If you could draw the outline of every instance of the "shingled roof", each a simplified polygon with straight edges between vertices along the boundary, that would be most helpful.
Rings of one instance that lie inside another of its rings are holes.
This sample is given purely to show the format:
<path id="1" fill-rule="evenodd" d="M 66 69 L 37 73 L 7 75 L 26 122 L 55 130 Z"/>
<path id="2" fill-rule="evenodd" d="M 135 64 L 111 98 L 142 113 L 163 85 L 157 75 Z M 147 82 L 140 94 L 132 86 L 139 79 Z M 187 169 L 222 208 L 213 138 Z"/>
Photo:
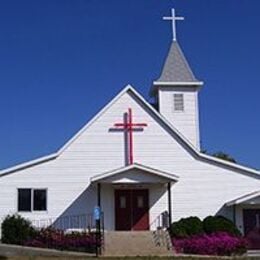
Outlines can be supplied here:
<path id="1" fill-rule="evenodd" d="M 176 83 L 180 82 L 184 83 L 185 82 L 194 82 L 195 84 L 200 82 L 195 78 L 195 77 L 183 53 L 177 41 L 173 41 L 172 43 L 167 57 L 160 77 L 159 78 L 156 82 L 160 83 L 161 82 L 172 82 Z"/>

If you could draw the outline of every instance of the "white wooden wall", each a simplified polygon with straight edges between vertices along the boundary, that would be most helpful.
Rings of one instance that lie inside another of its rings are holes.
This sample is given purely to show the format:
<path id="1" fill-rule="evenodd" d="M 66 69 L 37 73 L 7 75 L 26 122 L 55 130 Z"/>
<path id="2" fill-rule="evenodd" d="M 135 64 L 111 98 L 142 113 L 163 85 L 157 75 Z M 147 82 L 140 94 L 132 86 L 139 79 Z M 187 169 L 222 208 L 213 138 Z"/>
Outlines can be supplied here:
<path id="1" fill-rule="evenodd" d="M 0 218 L 17 211 L 17 188 L 48 188 L 48 211 L 43 213 L 27 213 L 23 215 L 32 219 L 57 217 L 63 214 L 72 214 L 91 213 L 96 202 L 96 187 L 90 185 L 90 177 L 124 166 L 125 162 L 124 151 L 123 133 L 109 131 L 115 122 L 122 121 L 123 114 L 130 106 L 133 110 L 134 121 L 146 122 L 148 125 L 143 132 L 134 133 L 134 161 L 145 165 L 178 175 L 181 179 L 172 188 L 173 212 L 173 220 L 177 220 L 182 217 L 195 216 L 202 218 L 220 212 L 225 203 L 243 195 L 259 189 L 260 181 L 252 177 L 204 162 L 196 160 L 181 144 L 177 142 L 171 134 L 165 129 L 160 124 L 136 99 L 132 93 L 125 93 L 116 101 L 56 159 L 0 178 Z M 102 203 L 105 214 L 107 228 L 113 228 L 113 207 L 114 199 L 110 188 L 103 190 L 106 201 Z M 163 211 L 167 208 L 167 200 L 164 193 L 159 199 L 155 192 L 155 198 L 150 213 L 151 222 Z M 160 187 L 156 193 L 161 194 Z"/>
<path id="2" fill-rule="evenodd" d="M 179 87 L 159 88 L 159 110 L 162 115 L 170 122 L 174 125 L 177 130 L 181 133 L 200 151 L 200 144 L 199 121 L 198 96 L 198 88 L 192 88 L 187 86 L 185 87 Z M 184 100 L 184 111 L 174 111 L 174 94 L 183 94 Z"/>

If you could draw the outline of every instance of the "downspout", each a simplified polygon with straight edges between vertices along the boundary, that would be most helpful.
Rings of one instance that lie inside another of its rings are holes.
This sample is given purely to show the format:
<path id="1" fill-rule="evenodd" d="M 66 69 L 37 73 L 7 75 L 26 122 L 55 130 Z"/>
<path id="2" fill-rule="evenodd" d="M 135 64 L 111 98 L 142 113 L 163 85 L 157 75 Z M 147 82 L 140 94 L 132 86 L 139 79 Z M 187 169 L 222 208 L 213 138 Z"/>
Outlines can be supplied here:
<path id="1" fill-rule="evenodd" d="M 233 221 L 236 226 L 236 204 L 234 204 L 233 207 Z"/>

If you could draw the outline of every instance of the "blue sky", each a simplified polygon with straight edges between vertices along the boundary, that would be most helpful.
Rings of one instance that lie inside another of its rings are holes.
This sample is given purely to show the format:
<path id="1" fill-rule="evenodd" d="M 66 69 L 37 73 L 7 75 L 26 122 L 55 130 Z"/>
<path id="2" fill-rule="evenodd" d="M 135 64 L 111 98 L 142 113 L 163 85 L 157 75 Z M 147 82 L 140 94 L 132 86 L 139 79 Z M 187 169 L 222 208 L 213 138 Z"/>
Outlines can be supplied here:
<path id="1" fill-rule="evenodd" d="M 170 14 L 170 8 L 175 7 L 178 14 L 185 16 L 185 22 L 178 22 L 178 40 L 197 78 L 206 82 L 200 94 L 200 116 L 202 148 L 210 152 L 221 151 L 227 152 L 237 159 L 240 163 L 260 169 L 260 124 L 259 120 L 260 110 L 260 50 L 259 17 L 260 1 L 254 0 L 202 0 L 198 1 L 182 0 L 77 0 L 38 0 L 2 0 L 0 4 L 0 127 L 0 169 L 54 152 L 59 148 L 126 85 L 130 83 L 149 100 L 148 92 L 152 82 L 159 76 L 171 39 L 171 30 L 170 23 L 162 20 L 162 16 Z"/>

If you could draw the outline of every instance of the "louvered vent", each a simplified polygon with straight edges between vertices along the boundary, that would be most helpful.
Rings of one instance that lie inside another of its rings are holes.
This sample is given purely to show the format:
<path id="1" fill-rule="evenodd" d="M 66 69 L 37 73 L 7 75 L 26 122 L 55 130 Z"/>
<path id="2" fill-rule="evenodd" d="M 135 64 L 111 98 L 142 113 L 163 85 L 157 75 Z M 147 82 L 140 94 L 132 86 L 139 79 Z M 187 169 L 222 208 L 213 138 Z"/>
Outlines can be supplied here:
<path id="1" fill-rule="evenodd" d="M 184 111 L 184 98 L 183 94 L 174 94 L 174 111 Z"/>

